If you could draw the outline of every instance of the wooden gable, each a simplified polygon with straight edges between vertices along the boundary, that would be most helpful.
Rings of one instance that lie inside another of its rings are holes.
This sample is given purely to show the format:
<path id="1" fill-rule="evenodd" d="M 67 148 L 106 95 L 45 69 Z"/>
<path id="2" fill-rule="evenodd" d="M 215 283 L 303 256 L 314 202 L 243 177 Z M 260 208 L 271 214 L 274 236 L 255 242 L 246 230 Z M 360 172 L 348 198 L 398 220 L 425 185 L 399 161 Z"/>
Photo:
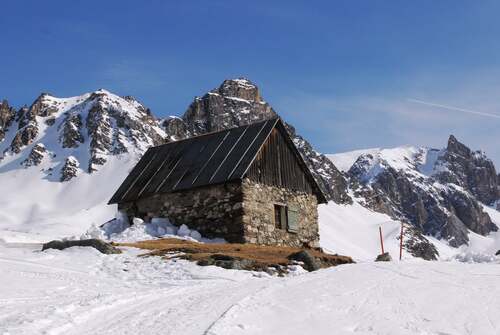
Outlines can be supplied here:
<path id="1" fill-rule="evenodd" d="M 250 180 L 260 183 L 272 186 L 280 187 L 292 190 L 316 195 L 319 203 L 323 203 L 327 201 L 320 190 L 315 180 L 294 144 L 283 124 L 280 121 L 272 130 L 270 134 L 261 147 L 249 168 L 246 175 Z"/>

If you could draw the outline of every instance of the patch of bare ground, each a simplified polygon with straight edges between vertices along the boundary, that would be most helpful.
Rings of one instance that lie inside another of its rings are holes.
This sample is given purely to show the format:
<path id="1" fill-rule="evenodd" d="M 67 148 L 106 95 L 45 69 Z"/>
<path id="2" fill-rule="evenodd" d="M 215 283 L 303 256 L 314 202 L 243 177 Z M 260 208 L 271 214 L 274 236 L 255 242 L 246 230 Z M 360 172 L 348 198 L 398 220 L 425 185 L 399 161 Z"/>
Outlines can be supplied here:
<path id="1" fill-rule="evenodd" d="M 132 243 L 117 243 L 118 246 L 134 247 L 149 250 L 144 256 L 161 256 L 169 259 L 178 258 L 194 261 L 200 266 L 213 265 L 229 269 L 260 271 L 283 274 L 288 272 L 289 266 L 299 264 L 309 271 L 345 264 L 353 263 L 352 258 L 345 256 L 327 254 L 318 249 L 307 249 L 249 244 L 208 244 L 178 239 L 168 239 L 163 239 L 144 241 Z"/>

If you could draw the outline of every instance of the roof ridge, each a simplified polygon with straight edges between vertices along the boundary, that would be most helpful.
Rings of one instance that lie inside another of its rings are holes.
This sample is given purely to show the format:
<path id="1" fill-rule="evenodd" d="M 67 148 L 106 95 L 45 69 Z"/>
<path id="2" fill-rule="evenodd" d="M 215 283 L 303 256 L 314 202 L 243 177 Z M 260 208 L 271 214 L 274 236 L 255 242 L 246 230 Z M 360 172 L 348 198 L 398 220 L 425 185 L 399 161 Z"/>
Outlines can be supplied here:
<path id="1" fill-rule="evenodd" d="M 255 125 L 274 120 L 281 119 L 278 115 L 277 117 L 273 117 L 268 119 L 260 120 L 256 122 L 253 122 L 242 125 L 224 129 L 220 130 L 213 131 L 197 135 L 196 135 L 182 139 L 169 142 L 155 146 L 151 147 L 151 148 L 155 148 L 167 145 L 174 143 L 178 143 L 186 141 L 193 139 L 196 139 L 205 136 L 212 135 L 217 133 L 221 133 L 233 130 L 240 128 L 247 127 L 253 125 Z"/>

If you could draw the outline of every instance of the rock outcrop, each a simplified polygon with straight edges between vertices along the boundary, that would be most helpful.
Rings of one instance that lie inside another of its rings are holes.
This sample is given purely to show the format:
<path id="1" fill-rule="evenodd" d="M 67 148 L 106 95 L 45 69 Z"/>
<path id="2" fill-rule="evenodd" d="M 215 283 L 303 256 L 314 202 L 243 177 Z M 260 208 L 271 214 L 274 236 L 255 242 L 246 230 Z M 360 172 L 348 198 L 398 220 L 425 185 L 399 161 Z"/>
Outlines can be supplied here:
<path id="1" fill-rule="evenodd" d="M 121 250 L 115 247 L 111 244 L 103 241 L 99 239 L 86 239 L 84 240 L 54 240 L 44 244 L 43 243 L 42 250 L 43 251 L 50 249 L 63 250 L 72 247 L 90 247 L 94 248 L 100 252 L 104 254 L 121 254 L 122 252 Z"/>
<path id="2" fill-rule="evenodd" d="M 35 145 L 34 145 L 29 155 L 28 156 L 21 164 L 25 166 L 25 167 L 36 166 L 40 164 L 45 156 L 47 151 L 44 144 L 43 143 L 39 143 Z"/>
<path id="3" fill-rule="evenodd" d="M 82 133 L 82 129 L 83 123 L 81 114 L 76 114 L 72 113 L 67 115 L 59 127 L 60 129 L 60 134 L 59 139 L 61 143 L 63 148 L 75 148 L 84 142 L 84 137 Z"/>
<path id="4" fill-rule="evenodd" d="M 79 168 L 79 162 L 75 157 L 71 156 L 70 156 L 68 157 L 67 157 L 61 171 L 60 182 L 64 182 L 68 181 L 77 176 Z"/>
<path id="5" fill-rule="evenodd" d="M 489 205 L 500 199 L 500 186 L 499 179 L 494 164 L 483 152 L 479 151 L 474 152 L 451 135 L 449 138 L 447 148 L 443 155 L 439 159 L 437 163 L 440 167 L 440 171 L 436 175 L 436 179 L 443 183 L 452 183 L 464 188 L 472 194 L 481 202 Z"/>
<path id="6" fill-rule="evenodd" d="M 16 112 L 14 108 L 10 106 L 7 100 L 3 100 L 0 104 L 0 143 L 4 140 L 6 132 L 12 124 L 15 118 Z"/>

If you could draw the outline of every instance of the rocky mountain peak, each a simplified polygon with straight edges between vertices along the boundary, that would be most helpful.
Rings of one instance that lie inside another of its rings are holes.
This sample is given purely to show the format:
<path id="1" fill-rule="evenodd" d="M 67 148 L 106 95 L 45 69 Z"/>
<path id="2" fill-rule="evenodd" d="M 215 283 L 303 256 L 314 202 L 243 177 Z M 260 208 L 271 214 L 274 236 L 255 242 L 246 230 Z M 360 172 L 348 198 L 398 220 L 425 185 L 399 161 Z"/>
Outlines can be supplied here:
<path id="1" fill-rule="evenodd" d="M 449 140 L 445 153 L 437 159 L 436 166 L 440 167 L 434 177 L 444 183 L 452 183 L 462 187 L 474 195 L 477 199 L 485 204 L 490 205 L 500 199 L 500 185 L 495 167 L 492 161 L 488 158 L 484 152 L 478 151 L 473 151 L 464 144 L 460 142 L 452 135 Z"/>
<path id="2" fill-rule="evenodd" d="M 173 117 L 163 120 L 162 125 L 171 140 L 177 140 L 196 135 L 240 126 L 263 120 L 269 119 L 279 116 L 274 110 L 261 96 L 258 87 L 248 79 L 241 78 L 226 80 L 217 88 L 210 91 L 201 97 L 196 97 L 182 117 Z M 347 181 L 343 175 L 328 158 L 314 150 L 310 143 L 296 133 L 294 127 L 287 123 L 287 127 L 296 145 L 326 195 L 330 195 L 330 199 L 340 203 L 350 202 L 351 198 L 347 195 Z"/>
<path id="3" fill-rule="evenodd" d="M 467 146 L 462 143 L 458 141 L 454 135 L 450 135 L 447 146 L 447 152 L 451 154 L 455 154 L 463 157 L 467 157 L 467 158 L 471 156 L 471 151 Z"/>
<path id="4" fill-rule="evenodd" d="M 380 150 L 376 152 L 361 154 L 348 172 L 352 186 L 356 194 L 366 200 L 366 205 L 374 210 L 388 214 L 393 217 L 410 223 L 425 234 L 447 239 L 452 247 L 468 243 L 468 230 L 484 235 L 499 229 L 483 209 L 483 204 L 490 205 L 500 198 L 498 190 L 498 178 L 492 162 L 482 153 L 474 152 L 451 136 L 446 149 L 440 150 L 425 148 L 404 147 Z"/>
<path id="5" fill-rule="evenodd" d="M 13 107 L 10 106 L 7 100 L 3 100 L 0 104 L 0 142 L 2 142 L 4 138 L 7 131 L 15 119 L 16 111 Z"/>
<path id="6" fill-rule="evenodd" d="M 226 80 L 220 85 L 218 89 L 212 91 L 213 93 L 217 93 L 223 96 L 241 99 L 258 102 L 262 101 L 258 87 L 249 80 L 245 78 L 239 78 L 237 79 L 232 79 Z"/>

